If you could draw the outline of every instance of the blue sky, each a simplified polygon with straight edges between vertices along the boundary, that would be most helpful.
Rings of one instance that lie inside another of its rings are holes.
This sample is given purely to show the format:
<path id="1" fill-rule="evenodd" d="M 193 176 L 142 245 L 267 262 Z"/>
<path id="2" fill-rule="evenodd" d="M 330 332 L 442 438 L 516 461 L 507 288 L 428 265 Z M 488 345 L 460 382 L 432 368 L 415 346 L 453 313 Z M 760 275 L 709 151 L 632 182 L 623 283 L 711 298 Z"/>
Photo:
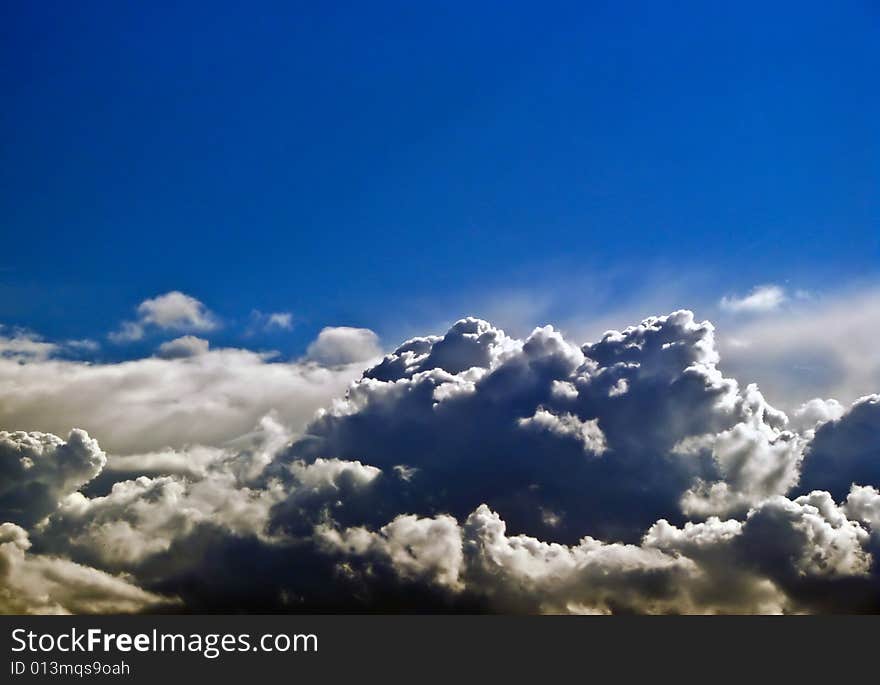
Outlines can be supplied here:
<path id="1" fill-rule="evenodd" d="M 5 249 L 0 257 L 0 321 L 54 338 L 99 338 L 110 357 L 136 353 L 138 347 L 116 348 L 104 338 L 145 299 L 176 288 L 201 300 L 226 323 L 210 337 L 221 343 L 241 343 L 251 312 L 291 311 L 297 326 L 255 342 L 296 354 L 325 325 L 369 326 L 388 340 L 468 314 L 487 315 L 519 308 L 524 319 L 602 315 L 658 291 L 658 306 L 704 306 L 766 282 L 819 293 L 877 280 L 880 251 L 878 223 L 880 12 L 875 2 L 799 2 L 769 3 L 427 3 L 195 3 L 7 3 L 3 9 L 0 209 Z"/>

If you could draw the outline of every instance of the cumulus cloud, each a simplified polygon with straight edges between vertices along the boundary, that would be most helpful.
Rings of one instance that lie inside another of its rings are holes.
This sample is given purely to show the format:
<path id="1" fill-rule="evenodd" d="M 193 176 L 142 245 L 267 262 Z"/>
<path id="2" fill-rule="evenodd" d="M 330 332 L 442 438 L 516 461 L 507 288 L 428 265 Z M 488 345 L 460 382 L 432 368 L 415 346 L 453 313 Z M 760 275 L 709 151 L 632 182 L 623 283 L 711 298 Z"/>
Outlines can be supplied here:
<path id="1" fill-rule="evenodd" d="M 633 540 L 657 518 L 679 510 L 678 501 L 696 477 L 720 481 L 724 475 L 709 453 L 679 454 L 672 448 L 686 438 L 728 430 L 746 420 L 775 431 L 783 418 L 768 410 L 758 392 L 743 394 L 734 380 L 724 378 L 717 369 L 712 325 L 695 321 L 690 312 L 678 312 L 667 317 L 655 317 L 622 332 L 610 332 L 599 341 L 578 348 L 551 327 L 538 328 L 525 340 L 513 339 L 484 321 L 469 318 L 456 323 L 446 335 L 409 340 L 383 359 L 310 426 L 305 437 L 291 447 L 284 459 L 309 459 L 329 455 L 365 461 L 389 472 L 398 463 L 418 468 L 416 475 L 387 496 L 374 512 L 389 519 L 400 513 L 467 515 L 484 501 L 518 529 L 538 536 L 548 532 L 544 510 L 555 512 L 554 534 L 571 542 L 586 533 Z M 621 387 L 624 380 L 627 392 L 610 392 Z"/>
<path id="2" fill-rule="evenodd" d="M 100 472 L 106 462 L 106 456 L 95 441 L 84 430 L 74 429 L 70 433 L 66 441 L 52 434 L 20 431 L 14 432 L 0 431 L 0 520 L 30 525 L 53 510 L 62 497 L 77 490 Z"/>
<path id="3" fill-rule="evenodd" d="M 157 350 L 157 356 L 166 359 L 172 359 L 192 357 L 207 353 L 209 349 L 209 341 L 192 335 L 187 335 L 162 343 Z"/>
<path id="4" fill-rule="evenodd" d="M 307 350 L 306 358 L 325 366 L 336 366 L 365 361 L 379 356 L 381 352 L 376 334 L 369 329 L 348 327 L 327 327 L 321 330 L 316 340 L 310 344 Z"/>
<path id="5" fill-rule="evenodd" d="M 649 529 L 639 544 L 606 543 L 587 536 L 572 546 L 547 542 L 525 535 L 508 535 L 506 522 L 486 505 L 481 505 L 461 524 L 446 515 L 426 519 L 404 514 L 375 532 L 360 527 L 340 531 L 323 526 L 317 531 L 322 543 L 347 560 L 343 564 L 370 559 L 372 572 L 381 564 L 404 581 L 420 580 L 451 592 L 487 596 L 495 610 L 555 613 L 775 613 L 807 611 L 811 606 L 811 591 L 842 579 L 861 581 L 868 576 L 871 559 L 863 547 L 867 534 L 857 522 L 848 520 L 824 492 L 793 501 L 777 497 L 749 513 L 745 522 L 714 518 L 676 528 L 663 519 Z"/>
<path id="6" fill-rule="evenodd" d="M 99 421 L 100 446 L 76 431 L 66 440 L 44 434 L 6 433 L 11 445 L 0 457 L 17 491 L 30 486 L 46 496 L 8 504 L 17 557 L 68 565 L 107 583 L 126 582 L 133 610 L 172 597 L 188 610 L 308 611 L 415 610 L 581 613 L 779 613 L 880 610 L 878 456 L 878 397 L 868 396 L 847 407 L 832 400 L 812 400 L 788 416 L 771 406 L 760 391 L 722 374 L 713 324 L 676 310 L 579 346 L 548 325 L 517 339 L 480 318 L 461 319 L 444 334 L 412 338 L 359 374 L 357 356 L 378 356 L 375 338 L 340 328 L 316 341 L 306 360 L 286 365 L 240 350 L 206 350 L 195 356 L 96 366 L 48 359 L 0 366 L 22 389 L 0 401 L 0 416 L 25 402 L 39 381 L 73 398 L 94 397 L 81 417 Z M 98 611 L 110 609 L 54 599 L 39 610 Z M 47 394 L 31 395 L 33 420 L 50 399 L 71 413 L 75 407 Z M 18 560 L 12 585 L 29 576 Z M 309 399 L 309 373 L 321 380 Z M 183 406 L 171 412 L 170 387 Z M 107 447 L 114 439 L 126 447 L 124 454 Z"/>
<path id="7" fill-rule="evenodd" d="M 788 298 L 784 289 L 776 285 L 762 285 L 756 287 L 748 294 L 742 297 L 732 296 L 726 296 L 721 299 L 719 304 L 722 309 L 730 312 L 742 313 L 768 312 L 779 308 Z"/>
<path id="8" fill-rule="evenodd" d="M 29 554 L 30 543 L 26 530 L 11 523 L 1 523 L 0 528 L 0 613 L 29 614 L 114 613 L 127 613 L 171 607 L 175 604 L 166 598 L 145 591 L 121 577 L 113 575 L 57 557 Z"/>
<path id="9" fill-rule="evenodd" d="M 108 335 L 112 342 L 122 342 L 140 340 L 148 328 L 152 327 L 162 330 L 212 331 L 219 326 L 218 321 L 214 314 L 208 310 L 206 306 L 197 299 L 178 291 L 173 291 L 145 300 L 137 306 L 137 320 L 123 322 L 119 330 Z"/>
<path id="10" fill-rule="evenodd" d="M 820 489 L 828 490 L 838 499 L 842 499 L 853 484 L 862 485 L 880 484 L 880 395 L 870 395 L 858 400 L 842 415 L 819 426 L 805 456 L 803 471 L 801 478 L 801 488 L 805 490 Z"/>
<path id="11" fill-rule="evenodd" d="M 871 530 L 880 541 L 880 491 L 874 486 L 861 486 L 853 485 L 847 497 L 845 507 L 846 514 L 853 519 L 861 522 Z"/>
<path id="12" fill-rule="evenodd" d="M 681 506 L 686 514 L 702 516 L 741 513 L 772 496 L 788 492 L 797 481 L 805 442 L 799 434 L 780 429 L 787 423 L 786 417 L 768 407 L 754 385 L 746 389 L 743 405 L 745 420 L 720 433 L 684 439 L 676 450 L 683 455 L 693 454 L 693 450 L 709 447 L 720 479 L 711 484 L 698 477 L 695 483 L 682 497 Z"/>
<path id="13" fill-rule="evenodd" d="M 569 436 L 581 442 L 585 451 L 599 456 L 607 450 L 605 437 L 600 428 L 597 419 L 583 421 L 573 414 L 568 413 L 560 415 L 556 415 L 542 408 L 538 408 L 533 416 L 519 419 L 519 425 L 525 428 L 539 431 L 544 430 L 554 433 L 559 436 Z"/>

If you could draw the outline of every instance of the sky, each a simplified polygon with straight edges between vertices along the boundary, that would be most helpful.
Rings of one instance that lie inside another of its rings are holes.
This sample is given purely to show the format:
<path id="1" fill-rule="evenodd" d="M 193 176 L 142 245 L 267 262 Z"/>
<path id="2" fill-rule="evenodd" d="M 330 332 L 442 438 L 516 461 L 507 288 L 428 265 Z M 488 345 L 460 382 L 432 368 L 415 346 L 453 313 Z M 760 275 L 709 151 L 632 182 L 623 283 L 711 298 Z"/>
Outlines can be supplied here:
<path id="1" fill-rule="evenodd" d="M 252 311 L 293 313 L 294 329 L 261 344 L 298 354 L 324 325 L 372 327 L 390 344 L 425 326 L 437 328 L 465 315 L 491 316 L 524 328 L 558 318 L 597 318 L 662 288 L 659 307 L 689 306 L 710 317 L 719 298 L 769 283 L 820 293 L 878 279 L 878 181 L 877 6 L 871 2 L 738 3 L 734 8 L 702 3 L 551 3 L 538 11 L 530 3 L 332 3 L 266 3 L 256 10 L 238 3 L 130 5 L 87 3 L 7 3 L 2 46 L 2 230 L 8 249 L 0 259 L 0 320 L 55 338 L 102 338 L 145 299 L 174 289 L 193 295 L 234 323 L 214 334 L 222 342 L 238 342 Z M 144 352 L 110 346 L 101 353 L 111 359 Z"/>
<path id="2" fill-rule="evenodd" d="M 0 613 L 250 612 L 731 613 L 880 613 L 880 195 L 879 6 L 868 1 L 829 3 L 356 3 L 5 3 L 0 18 L 0 228 L 6 249 L 0 253 Z"/>

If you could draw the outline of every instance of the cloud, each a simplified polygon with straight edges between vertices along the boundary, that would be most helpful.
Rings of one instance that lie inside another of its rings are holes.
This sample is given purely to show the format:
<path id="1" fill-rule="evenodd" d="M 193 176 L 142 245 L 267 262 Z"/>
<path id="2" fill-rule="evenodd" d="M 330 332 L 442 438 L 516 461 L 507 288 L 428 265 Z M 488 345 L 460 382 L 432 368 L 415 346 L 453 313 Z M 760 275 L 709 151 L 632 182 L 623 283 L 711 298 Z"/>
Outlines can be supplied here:
<path id="1" fill-rule="evenodd" d="M 23 361 L 44 360 L 56 354 L 59 350 L 59 345 L 44 341 L 34 334 L 20 329 L 11 330 L 12 335 L 0 335 L 0 354 L 0 358 Z M 7 327 L 0 325 L 0 334 L 6 331 Z"/>
<path id="2" fill-rule="evenodd" d="M 162 343 L 157 350 L 157 355 L 164 359 L 172 359 L 192 357 L 207 353 L 209 349 L 209 341 L 192 335 L 187 335 Z"/>
<path id="3" fill-rule="evenodd" d="M 455 324 L 444 336 L 411 339 L 392 352 L 351 387 L 345 399 L 332 404 L 309 426 L 306 436 L 292 445 L 284 459 L 312 459 L 328 455 L 363 461 L 388 471 L 400 463 L 418 469 L 414 477 L 388 494 L 373 513 L 388 520 L 401 513 L 425 515 L 448 512 L 461 519 L 484 501 L 522 531 L 535 535 L 548 534 L 545 509 L 559 517 L 552 531 L 561 540 L 574 541 L 586 533 L 635 540 L 657 517 L 679 515 L 679 500 L 696 479 L 723 481 L 723 469 L 708 451 L 682 455 L 673 448 L 686 438 L 725 432 L 746 421 L 773 440 L 785 417 L 769 409 L 756 389 L 743 394 L 734 380 L 724 378 L 718 370 L 713 327 L 685 311 L 654 318 L 620 332 L 609 332 L 601 341 L 578 348 L 551 327 L 538 328 L 525 340 L 514 339 L 483 321 L 468 318 Z M 746 475 L 734 485 L 747 490 Z"/>
<path id="4" fill-rule="evenodd" d="M 251 311 L 249 322 L 245 332 L 245 337 L 251 337 L 261 332 L 288 331 L 293 329 L 294 325 L 294 318 L 292 312 L 281 312 L 265 313 L 256 309 Z"/>
<path id="5" fill-rule="evenodd" d="M 147 329 L 153 327 L 161 330 L 198 331 L 210 331 L 216 329 L 219 325 L 215 315 L 211 312 L 198 300 L 179 291 L 173 291 L 145 300 L 138 305 L 137 310 L 138 317 L 136 321 L 124 321 L 119 330 L 109 334 L 110 340 L 118 343 L 139 340 L 144 336 Z"/>
<path id="6" fill-rule="evenodd" d="M 105 364 L 53 359 L 24 363 L 0 357 L 0 425 L 65 434 L 75 425 L 101 438 L 101 442 L 111 453 L 132 454 L 196 444 L 220 445 L 249 431 L 263 415 L 276 410 L 278 419 L 295 430 L 302 430 L 316 410 L 344 392 L 349 383 L 358 377 L 363 367 L 360 363 L 327 368 L 311 363 L 284 363 L 248 350 L 227 348 L 207 351 L 192 357 L 150 358 Z"/>
<path id="7" fill-rule="evenodd" d="M 275 312 L 268 315 L 266 326 L 269 329 L 275 328 L 283 330 L 291 330 L 293 326 L 293 318 L 291 312 Z"/>
<path id="8" fill-rule="evenodd" d="M 20 431 L 14 432 L 0 431 L 0 521 L 10 521 L 25 525 L 32 524 L 55 509 L 60 498 L 76 491 L 100 472 L 106 462 L 106 455 L 84 430 L 74 429 L 70 433 L 66 441 L 52 434 Z"/>
<path id="9" fill-rule="evenodd" d="M 30 542 L 26 531 L 11 523 L 1 523 L 0 528 L 0 614 L 130 613 L 153 609 L 167 608 L 175 604 L 166 598 L 145 591 L 121 577 L 115 576 L 57 557 L 29 554 Z"/>
<path id="10" fill-rule="evenodd" d="M 435 585 L 450 592 L 487 596 L 496 611 L 567 613 L 777 613 L 810 610 L 810 590 L 820 587 L 827 589 L 840 580 L 861 582 L 868 577 L 871 558 L 863 547 L 868 533 L 856 522 L 849 520 L 824 492 L 793 501 L 777 496 L 749 514 L 744 522 L 714 518 L 676 528 L 663 519 L 651 527 L 638 545 L 602 542 L 587 536 L 574 545 L 550 543 L 525 535 L 508 535 L 506 522 L 486 505 L 481 505 L 461 524 L 446 515 L 426 519 L 403 514 L 374 533 L 362 527 L 340 531 L 323 526 L 317 532 L 323 544 L 343 557 L 349 573 L 359 573 L 354 565 L 369 558 L 371 573 L 383 565 L 404 582 L 416 580 Z M 803 578 L 811 585 L 809 591 L 798 587 Z"/>
<path id="11" fill-rule="evenodd" d="M 880 358 L 877 354 L 877 332 L 880 328 L 880 289 L 864 288 L 826 297 L 799 301 L 786 310 L 745 322 L 725 322 L 719 333 L 719 344 L 723 359 L 722 367 L 727 373 L 758 382 L 766 396 L 786 410 L 792 410 L 813 397 L 832 397 L 843 403 L 849 403 L 880 388 Z"/>
<path id="12" fill-rule="evenodd" d="M 806 401 L 790 418 L 770 405 L 758 388 L 722 374 L 713 325 L 682 309 L 577 345 L 548 325 L 518 339 L 480 318 L 461 319 L 443 334 L 413 337 L 360 373 L 360 361 L 340 368 L 336 341 L 326 354 L 286 365 L 243 350 L 207 350 L 195 356 L 97 365 L 55 360 L 0 363 L 3 411 L 46 423 L 54 413 L 99 423 L 100 446 L 83 433 L 67 438 L 17 432 L 5 463 L 15 485 L 32 482 L 49 494 L 7 508 L 30 530 L 12 529 L 11 538 L 29 540 L 28 559 L 51 560 L 128 584 L 145 608 L 170 597 L 188 611 L 455 611 L 583 613 L 771 613 L 880 610 L 877 447 L 876 396 L 846 406 L 831 400 Z M 111 610 L 55 599 L 40 610 Z M 13 584 L 29 576 L 18 561 Z"/>
<path id="13" fill-rule="evenodd" d="M 542 408 L 538 408 L 532 417 L 519 419 L 519 426 L 534 430 L 544 430 L 554 433 L 559 436 L 569 436 L 581 442 L 585 451 L 600 456 L 607 449 L 605 437 L 598 425 L 598 419 L 583 421 L 573 414 L 568 413 L 560 415 L 556 415 Z"/>
<path id="14" fill-rule="evenodd" d="M 735 313 L 747 313 L 768 312 L 778 309 L 788 298 L 783 288 L 776 285 L 763 285 L 755 287 L 748 295 L 742 297 L 726 296 L 720 300 L 719 305 L 724 310 Z"/>
<path id="15" fill-rule="evenodd" d="M 855 520 L 860 521 L 870 529 L 880 542 L 880 491 L 872 486 L 861 486 L 853 485 L 847 497 L 845 507 L 846 515 Z"/>
<path id="16" fill-rule="evenodd" d="M 336 366 L 355 363 L 375 358 L 381 355 L 378 338 L 374 332 L 368 329 L 347 327 L 328 327 L 321 330 L 316 340 L 310 344 L 307 350 L 306 358 L 325 366 Z"/>
<path id="17" fill-rule="evenodd" d="M 364 528 L 353 528 L 341 532 L 326 525 L 317 527 L 316 533 L 321 543 L 332 551 L 339 551 L 350 556 L 371 557 L 387 562 L 397 576 L 406 581 L 416 581 L 436 584 L 452 590 L 461 590 L 462 543 L 458 523 L 453 517 L 443 515 L 428 519 L 402 514 L 374 533 Z"/>
<path id="18" fill-rule="evenodd" d="M 87 339 L 58 342 L 49 342 L 44 340 L 38 335 L 25 329 L 7 327 L 0 323 L 0 359 L 6 359 L 21 362 L 43 361 L 50 358 L 64 356 L 75 357 L 85 352 L 96 352 L 100 347 L 97 342 Z"/>
<path id="19" fill-rule="evenodd" d="M 802 490 L 826 489 L 839 500 L 847 494 L 852 484 L 863 485 L 880 484 L 880 395 L 871 395 L 860 399 L 840 416 L 819 426 L 805 456 L 800 486 Z"/>
<path id="20" fill-rule="evenodd" d="M 787 418 L 768 407 L 754 385 L 746 388 L 744 405 L 745 420 L 717 434 L 687 438 L 677 445 L 677 451 L 684 455 L 692 455 L 708 448 L 720 478 L 711 484 L 699 477 L 682 497 L 681 506 L 686 514 L 699 516 L 740 514 L 772 496 L 786 493 L 797 483 L 805 442 L 797 433 L 782 429 L 786 424 Z"/>

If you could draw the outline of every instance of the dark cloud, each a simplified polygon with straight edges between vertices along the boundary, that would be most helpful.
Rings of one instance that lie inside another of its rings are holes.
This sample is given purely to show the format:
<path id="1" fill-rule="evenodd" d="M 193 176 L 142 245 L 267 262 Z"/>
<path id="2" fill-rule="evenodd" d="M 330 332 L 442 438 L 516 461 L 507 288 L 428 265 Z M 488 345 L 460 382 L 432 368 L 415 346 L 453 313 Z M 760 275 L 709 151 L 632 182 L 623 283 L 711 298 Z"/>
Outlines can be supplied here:
<path id="1" fill-rule="evenodd" d="M 713 327 L 680 310 L 576 347 L 550 326 L 520 341 L 484 321 L 465 318 L 443 335 L 410 339 L 368 371 L 295 437 L 275 416 L 267 416 L 249 433 L 218 446 L 187 445 L 107 459 L 89 436 L 75 430 L 66 442 L 48 434 L 2 433 L 10 443 L 0 461 L 15 482 L 40 490 L 42 497 L 3 504 L 32 530 L 10 527 L 6 588 L 33 576 L 20 559 L 55 560 L 105 583 L 107 603 L 78 603 L 77 594 L 43 610 L 104 611 L 133 592 L 123 611 L 161 606 L 183 611 L 463 611 L 595 613 L 762 613 L 877 610 L 880 511 L 876 465 L 876 399 L 866 398 L 847 410 L 833 401 L 811 400 L 790 419 L 769 405 L 755 386 L 743 386 L 719 372 Z"/>
<path id="2" fill-rule="evenodd" d="M 141 589 L 125 578 L 108 574 L 96 569 L 74 563 L 66 559 L 29 553 L 30 544 L 26 530 L 11 523 L 2 523 L 0 527 L 0 613 L 28 614 L 107 613 L 126 613 L 148 610 L 167 610 L 177 606 L 176 602 Z"/>
<path id="3" fill-rule="evenodd" d="M 519 531 L 573 542 L 586 533 L 635 542 L 647 526 L 664 515 L 682 521 L 678 502 L 698 477 L 711 484 L 727 476 L 729 489 L 746 509 L 754 489 L 765 495 L 784 491 L 799 456 L 797 440 L 780 431 L 786 418 L 769 408 L 754 388 L 741 393 L 735 381 L 720 376 L 710 323 L 696 323 L 689 312 L 677 312 L 667 317 L 656 317 L 579 349 L 549 327 L 538 329 L 524 341 L 511 339 L 488 323 L 474 319 L 461 320 L 443 337 L 412 339 L 393 352 L 351 388 L 348 395 L 310 425 L 307 436 L 293 445 L 284 458 L 311 460 L 323 455 L 360 460 L 390 473 L 399 464 L 416 471 L 406 482 L 384 476 L 378 486 L 384 492 L 373 512 L 375 524 L 404 512 L 427 516 L 446 512 L 462 519 L 485 501 Z M 748 460 L 755 450 L 778 451 L 765 459 L 785 462 L 790 469 L 769 465 L 761 474 L 705 450 L 676 450 L 684 440 L 731 431 L 741 459 Z M 546 509 L 555 513 L 549 526 Z"/>
<path id="4" fill-rule="evenodd" d="M 0 430 L 0 520 L 26 525 L 32 524 L 54 510 L 62 497 L 74 492 L 97 475 L 106 463 L 106 456 L 95 441 L 84 431 L 76 429 L 71 431 L 66 441 L 52 434 L 20 431 L 11 433 Z"/>
<path id="5" fill-rule="evenodd" d="M 829 421 L 818 427 L 805 456 L 800 486 L 802 490 L 827 489 L 837 500 L 845 497 L 853 483 L 860 485 L 880 485 L 880 395 L 871 395 L 856 401 L 849 410 L 838 419 Z"/>

